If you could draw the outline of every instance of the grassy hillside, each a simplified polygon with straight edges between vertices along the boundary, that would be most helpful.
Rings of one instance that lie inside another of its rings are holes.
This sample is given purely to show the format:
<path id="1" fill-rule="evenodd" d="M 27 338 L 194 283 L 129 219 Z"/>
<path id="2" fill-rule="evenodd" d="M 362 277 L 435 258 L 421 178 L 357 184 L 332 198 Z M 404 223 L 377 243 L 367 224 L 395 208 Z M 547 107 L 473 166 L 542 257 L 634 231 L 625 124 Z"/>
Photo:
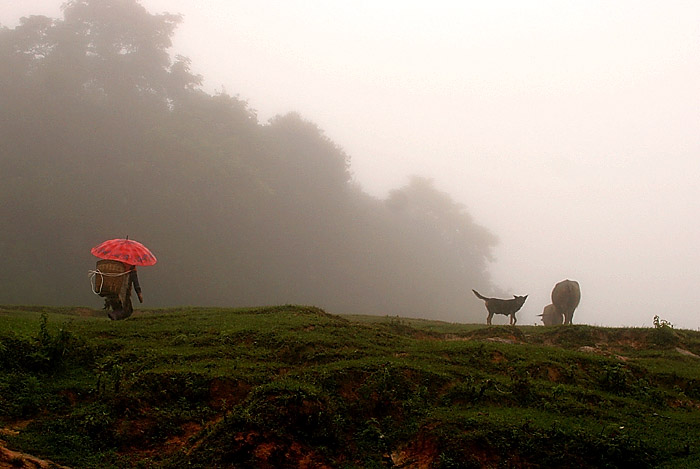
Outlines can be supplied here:
<path id="1" fill-rule="evenodd" d="M 363 467 L 477 468 L 482 467 L 700 467 L 700 332 L 675 330 L 662 322 L 656 329 L 634 329 L 576 326 L 551 328 L 468 325 L 385 317 L 333 316 L 313 307 L 287 306 L 244 309 L 187 308 L 144 311 L 125 321 L 111 322 L 98 310 L 0 306 L 0 438 L 6 447 L 72 467 L 200 467 Z M 4 463 L 21 467 L 20 456 Z"/>

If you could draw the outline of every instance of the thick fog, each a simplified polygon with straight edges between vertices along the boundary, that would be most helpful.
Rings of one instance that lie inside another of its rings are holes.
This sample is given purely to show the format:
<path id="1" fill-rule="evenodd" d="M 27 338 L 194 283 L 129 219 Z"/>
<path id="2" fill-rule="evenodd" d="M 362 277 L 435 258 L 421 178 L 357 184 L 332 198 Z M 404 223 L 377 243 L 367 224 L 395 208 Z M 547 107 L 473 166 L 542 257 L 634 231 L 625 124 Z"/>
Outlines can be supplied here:
<path id="1" fill-rule="evenodd" d="M 368 193 L 382 198 L 417 175 L 432 179 L 436 188 L 462 203 L 476 221 L 498 237 L 490 270 L 496 291 L 480 291 L 486 295 L 505 294 L 530 295 L 519 315 L 519 324 L 535 324 L 554 284 L 565 277 L 580 281 L 582 300 L 573 322 L 603 325 L 650 326 L 655 314 L 681 328 L 699 328 L 695 290 L 700 283 L 700 221 L 700 86 L 700 3 L 694 1 L 484 2 L 376 2 L 180 0 L 144 0 L 140 3 L 151 13 L 181 13 L 184 19 L 174 34 L 172 52 L 190 57 L 192 72 L 202 74 L 207 92 L 223 91 L 248 102 L 261 121 L 292 111 L 317 124 L 349 157 L 353 181 Z M 25 0 L 0 7 L 0 24 L 14 28 L 19 17 L 36 13 L 60 18 L 59 1 Z M 465 290 L 484 286 L 464 284 Z"/>

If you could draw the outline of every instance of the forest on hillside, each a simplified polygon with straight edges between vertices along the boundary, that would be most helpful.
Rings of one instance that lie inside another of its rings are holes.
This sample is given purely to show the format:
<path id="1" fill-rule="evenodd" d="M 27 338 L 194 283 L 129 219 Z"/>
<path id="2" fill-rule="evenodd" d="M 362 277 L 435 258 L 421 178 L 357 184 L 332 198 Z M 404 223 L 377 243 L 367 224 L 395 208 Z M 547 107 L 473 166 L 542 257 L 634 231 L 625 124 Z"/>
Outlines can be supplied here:
<path id="1" fill-rule="evenodd" d="M 202 77 L 190 69 L 190 60 L 171 50 L 171 38 L 182 17 L 169 14 L 151 14 L 135 0 L 73 0 L 64 4 L 62 19 L 28 16 L 15 28 L 0 27 L 0 251 L 4 265 L 0 272 L 0 304 L 97 305 L 100 299 L 92 296 L 86 272 L 95 265 L 89 249 L 105 239 L 128 236 L 149 246 L 160 260 L 156 266 L 140 269 L 146 306 L 191 305 L 237 306 L 294 303 L 313 304 L 337 313 L 366 313 L 429 317 L 460 321 L 483 320 L 483 304 L 473 297 L 471 289 L 493 290 L 487 267 L 497 238 L 487 229 L 475 223 L 463 206 L 419 176 L 382 199 L 368 195 L 352 177 L 349 156 L 315 124 L 292 112 L 260 123 L 254 110 L 240 96 L 202 91 Z M 235 56 L 222 58 L 235 66 Z"/>

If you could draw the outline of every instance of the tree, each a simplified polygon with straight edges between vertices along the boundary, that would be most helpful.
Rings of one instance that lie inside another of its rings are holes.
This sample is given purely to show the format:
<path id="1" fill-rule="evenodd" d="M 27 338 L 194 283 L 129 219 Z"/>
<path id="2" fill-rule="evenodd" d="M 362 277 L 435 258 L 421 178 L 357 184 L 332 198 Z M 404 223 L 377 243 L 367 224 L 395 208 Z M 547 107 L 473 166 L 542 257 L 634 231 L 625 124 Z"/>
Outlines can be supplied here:
<path id="1" fill-rule="evenodd" d="M 150 15 L 136 0 L 76 0 L 65 3 L 63 20 L 32 16 L 13 29 L 0 28 L 0 160 L 0 241 L 5 269 L 0 270 L 0 303 L 95 304 L 85 274 L 95 261 L 88 249 L 107 238 L 129 235 L 149 245 L 160 259 L 156 266 L 139 271 L 148 305 L 241 305 L 283 303 L 311 303 L 336 312 L 395 314 L 462 319 L 472 301 L 467 285 L 488 283 L 486 264 L 496 238 L 472 221 L 465 209 L 420 177 L 381 200 L 366 194 L 350 178 L 348 155 L 315 124 L 294 113 L 278 116 L 262 125 L 244 100 L 222 93 L 210 95 L 200 89 L 201 77 L 190 72 L 188 58 L 170 55 L 170 38 L 180 19 L 177 15 Z"/>
<path id="2" fill-rule="evenodd" d="M 391 191 L 387 200 L 387 206 L 394 212 L 408 218 L 416 228 L 437 237 L 432 244 L 442 246 L 446 249 L 445 256 L 458 260 L 460 269 L 465 273 L 476 271 L 486 275 L 486 263 L 492 260 L 491 249 L 497 244 L 497 238 L 485 228 L 476 224 L 463 205 L 456 202 L 447 194 L 436 190 L 430 179 L 414 176 L 406 187 Z"/>

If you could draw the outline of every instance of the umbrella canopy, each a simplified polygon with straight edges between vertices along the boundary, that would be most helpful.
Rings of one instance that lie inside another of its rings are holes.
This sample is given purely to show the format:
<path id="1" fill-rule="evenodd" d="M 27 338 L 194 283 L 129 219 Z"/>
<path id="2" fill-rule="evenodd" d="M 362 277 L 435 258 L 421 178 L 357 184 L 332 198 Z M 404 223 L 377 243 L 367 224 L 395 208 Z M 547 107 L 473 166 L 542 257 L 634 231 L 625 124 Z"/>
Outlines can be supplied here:
<path id="1" fill-rule="evenodd" d="M 127 264 L 143 266 L 154 265 L 157 261 L 156 257 L 151 252 L 151 251 L 142 244 L 128 238 L 124 239 L 121 238 L 108 240 L 91 249 L 91 253 L 97 257 L 103 259 L 119 261 Z"/>

